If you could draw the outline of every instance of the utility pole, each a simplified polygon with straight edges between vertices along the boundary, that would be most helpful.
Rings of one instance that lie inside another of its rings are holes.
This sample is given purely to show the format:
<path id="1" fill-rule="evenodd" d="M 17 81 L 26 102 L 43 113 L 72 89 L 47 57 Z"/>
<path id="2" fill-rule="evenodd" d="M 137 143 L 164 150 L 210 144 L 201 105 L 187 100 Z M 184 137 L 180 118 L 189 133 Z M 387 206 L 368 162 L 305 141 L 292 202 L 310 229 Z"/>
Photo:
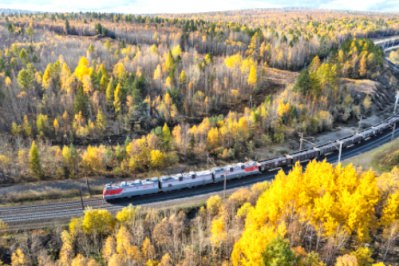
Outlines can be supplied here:
<path id="1" fill-rule="evenodd" d="M 92 194 L 91 196 L 91 192 L 89 182 L 87 176 L 86 178 L 86 183 L 88 191 L 90 198 L 91 198 Z"/>
<path id="2" fill-rule="evenodd" d="M 394 123 L 392 129 L 393 127 L 391 138 L 392 141 L 394 138 L 396 127 L 396 123 Z"/>
<path id="3" fill-rule="evenodd" d="M 300 144 L 299 151 L 301 151 L 303 147 L 303 133 L 299 133 L 300 139 Z"/>
<path id="4" fill-rule="evenodd" d="M 363 116 L 361 113 L 360 118 L 358 124 L 357 131 L 356 129 L 356 134 L 358 134 L 361 130 L 361 125 Z"/>
<path id="5" fill-rule="evenodd" d="M 338 162 L 339 164 L 341 160 L 342 150 L 342 143 L 343 145 L 342 141 L 337 142 L 339 143 L 339 151 L 338 158 Z"/>
<path id="6" fill-rule="evenodd" d="M 313 146 L 311 147 L 316 147 L 316 144 L 309 140 L 305 138 L 304 139 L 304 134 L 302 133 L 298 133 L 300 137 L 300 144 L 299 151 L 302 151 L 303 147 L 303 143 L 306 142 L 310 144 L 311 145 Z M 312 139 L 313 141 L 314 138 L 309 137 L 309 139 Z"/>
<path id="7" fill-rule="evenodd" d="M 82 212 L 84 209 L 84 204 L 82 196 L 82 191 L 80 187 L 79 189 L 81 204 Z"/>
<path id="8" fill-rule="evenodd" d="M 396 112 L 399 99 L 399 93 L 397 92 L 396 91 L 395 99 L 395 103 L 393 113 L 395 116 Z"/>
<path id="9" fill-rule="evenodd" d="M 226 191 L 227 181 L 226 176 L 228 175 L 224 174 L 224 200 L 226 197 Z"/>

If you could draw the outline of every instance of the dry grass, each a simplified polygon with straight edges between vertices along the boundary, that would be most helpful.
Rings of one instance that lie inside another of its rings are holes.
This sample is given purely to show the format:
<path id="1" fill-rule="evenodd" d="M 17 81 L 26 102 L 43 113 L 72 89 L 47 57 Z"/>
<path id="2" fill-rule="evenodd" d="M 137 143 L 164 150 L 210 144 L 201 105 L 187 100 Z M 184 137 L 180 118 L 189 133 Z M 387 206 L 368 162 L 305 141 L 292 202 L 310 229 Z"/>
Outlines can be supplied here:
<path id="1" fill-rule="evenodd" d="M 12 194 L 7 195 L 0 200 L 2 206 L 19 204 L 28 203 L 33 203 L 31 202 L 39 203 L 54 202 L 54 200 L 58 200 L 62 201 L 66 199 L 70 200 L 74 199 L 78 199 L 80 196 L 79 190 L 75 189 L 67 189 L 47 188 L 39 191 L 32 189 L 24 191 L 11 193 Z M 92 186 L 91 189 L 92 194 L 95 195 L 101 194 L 102 190 L 102 186 Z M 87 191 L 83 191 L 83 196 L 88 197 Z"/>
<path id="2" fill-rule="evenodd" d="M 385 161 L 381 159 L 399 150 L 399 138 L 392 141 L 372 150 L 362 154 L 349 159 L 344 160 L 343 163 L 345 165 L 351 163 L 355 166 L 360 167 L 365 170 L 372 169 L 378 173 L 383 173 L 381 172 L 389 171 L 391 167 L 385 164 Z"/>

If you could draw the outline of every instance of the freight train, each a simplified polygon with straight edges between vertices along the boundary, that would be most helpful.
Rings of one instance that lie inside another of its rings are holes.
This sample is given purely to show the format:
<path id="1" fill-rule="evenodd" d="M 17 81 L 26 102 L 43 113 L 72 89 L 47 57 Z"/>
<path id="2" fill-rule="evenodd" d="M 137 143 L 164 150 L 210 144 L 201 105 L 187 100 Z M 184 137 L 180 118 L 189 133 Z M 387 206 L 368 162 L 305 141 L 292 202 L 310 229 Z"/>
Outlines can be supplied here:
<path id="1" fill-rule="evenodd" d="M 195 172 L 191 172 L 152 178 L 144 180 L 124 181 L 117 183 L 110 183 L 105 185 L 103 192 L 103 197 L 106 201 L 122 198 L 126 198 L 156 193 L 173 191 L 188 188 L 207 185 L 211 184 L 258 174 L 284 167 L 291 166 L 297 162 L 305 162 L 310 160 L 326 158 L 330 154 L 335 153 L 340 149 L 347 149 L 367 141 L 372 138 L 390 131 L 394 130 L 399 120 L 399 115 L 395 115 L 390 117 L 381 123 L 349 137 L 342 138 L 332 142 L 326 143 L 311 149 L 304 150 L 274 159 L 259 161 L 260 162 L 251 161 L 213 168 L 209 170 Z"/>

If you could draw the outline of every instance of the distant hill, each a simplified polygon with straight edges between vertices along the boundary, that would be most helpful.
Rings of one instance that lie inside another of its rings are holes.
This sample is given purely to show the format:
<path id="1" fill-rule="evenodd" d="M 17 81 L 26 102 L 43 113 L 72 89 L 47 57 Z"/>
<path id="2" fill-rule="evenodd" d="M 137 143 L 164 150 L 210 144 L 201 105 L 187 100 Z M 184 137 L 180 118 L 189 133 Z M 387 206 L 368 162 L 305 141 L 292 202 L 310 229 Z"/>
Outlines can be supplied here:
<path id="1" fill-rule="evenodd" d="M 11 9 L 4 9 L 0 8 L 0 14 L 27 14 L 40 13 L 42 12 L 36 11 L 23 10 Z"/>

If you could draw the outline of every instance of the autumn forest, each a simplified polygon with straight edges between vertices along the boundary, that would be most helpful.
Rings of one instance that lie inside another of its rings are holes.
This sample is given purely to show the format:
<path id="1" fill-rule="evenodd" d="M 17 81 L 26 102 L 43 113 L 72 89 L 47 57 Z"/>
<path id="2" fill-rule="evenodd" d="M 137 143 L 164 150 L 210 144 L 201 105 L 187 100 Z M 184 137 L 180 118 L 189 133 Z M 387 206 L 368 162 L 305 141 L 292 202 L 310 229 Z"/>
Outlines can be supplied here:
<path id="1" fill-rule="evenodd" d="M 38 180 L 74 178 L 100 175 L 131 176 L 150 171 L 162 171 L 165 167 L 182 163 L 219 163 L 254 157 L 254 149 L 280 144 L 302 132 L 310 135 L 331 129 L 335 124 L 359 119 L 371 113 L 373 108 L 372 95 L 355 96 L 344 82 L 364 79 L 383 80 L 389 89 L 397 81 L 382 68 L 383 52 L 367 38 L 387 34 L 395 34 L 399 29 L 399 21 L 394 17 L 365 17 L 361 15 L 345 16 L 338 13 L 316 13 L 306 16 L 291 11 L 282 20 L 275 14 L 260 13 L 259 17 L 246 16 L 244 21 L 236 22 L 236 14 L 183 17 L 146 17 L 126 15 L 88 13 L 84 14 L 50 14 L 3 16 L 0 23 L 1 44 L 0 57 L 0 127 L 1 131 L 0 176 L 3 183 Z"/>
<path id="2" fill-rule="evenodd" d="M 333 11 L 263 10 L 251 10 L 192 14 L 138 15 L 103 13 L 0 13 L 0 184 L 8 186 L 44 182 L 128 178 L 147 178 L 164 174 L 203 169 L 239 161 L 266 159 L 299 149 L 299 134 L 310 136 L 329 132 L 339 127 L 357 126 L 362 119 L 380 114 L 392 106 L 399 79 L 384 63 L 384 56 L 399 64 L 399 51 L 387 54 L 372 40 L 399 34 L 399 19 L 397 15 Z M 234 265 L 300 266 L 347 265 L 372 266 L 399 265 L 399 169 L 392 166 L 385 174 L 346 165 L 312 161 L 305 168 L 298 164 L 289 172 L 280 171 L 273 180 L 238 189 L 225 197 L 211 196 L 203 204 L 187 208 L 155 209 L 130 205 L 117 212 L 87 208 L 82 217 L 74 217 L 65 225 L 13 234 L 3 233 L 0 238 L 0 265 L 107 265 L 111 266 Z M 0 219 L 0 229 L 8 227 Z"/>
<path id="3" fill-rule="evenodd" d="M 352 165 L 335 167 L 326 162 L 311 162 L 304 171 L 298 163 L 288 175 L 280 172 L 273 182 L 258 183 L 250 187 L 237 190 L 226 199 L 219 196 L 211 196 L 203 206 L 189 211 L 176 209 L 160 210 L 129 206 L 113 215 L 109 211 L 100 209 L 86 209 L 82 217 L 71 219 L 67 228 L 58 227 L 46 230 L 39 230 L 17 237 L 9 236 L 3 239 L 2 251 L 7 254 L 8 246 L 14 251 L 10 256 L 11 265 L 107 265 L 111 266 L 132 265 L 156 265 L 161 266 L 184 265 L 293 265 L 314 266 L 333 265 L 337 266 L 352 265 L 398 265 L 397 239 L 399 235 L 399 170 L 396 168 L 379 176 L 372 171 L 357 171 Z"/>

